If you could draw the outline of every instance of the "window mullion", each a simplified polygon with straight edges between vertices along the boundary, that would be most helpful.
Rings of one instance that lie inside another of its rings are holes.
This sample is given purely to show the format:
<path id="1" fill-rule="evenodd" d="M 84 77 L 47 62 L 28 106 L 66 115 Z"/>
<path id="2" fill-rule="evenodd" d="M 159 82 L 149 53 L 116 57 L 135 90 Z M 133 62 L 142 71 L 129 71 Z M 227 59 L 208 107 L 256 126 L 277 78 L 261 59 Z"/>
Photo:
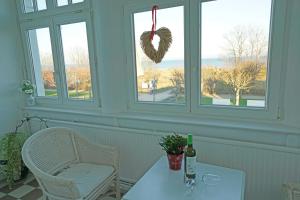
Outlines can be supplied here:
<path id="1" fill-rule="evenodd" d="M 93 32 L 94 34 L 94 30 L 92 24 L 92 20 L 90 15 L 88 15 L 86 20 L 86 26 L 88 47 L 89 55 L 90 67 L 91 75 L 92 91 L 94 95 L 94 99 L 99 100 L 99 104 L 100 104 L 100 100 L 99 91 L 97 90 L 99 86 L 99 82 L 98 84 L 96 73 L 97 74 L 96 66 L 97 60 L 95 54 L 96 56 L 96 47 L 94 41 L 96 41 Z"/>
<path id="2" fill-rule="evenodd" d="M 51 20 L 50 30 L 51 40 L 53 51 L 53 59 L 55 71 L 55 77 L 57 85 L 57 90 L 58 94 L 59 102 L 64 103 L 66 98 L 66 82 L 64 76 L 64 65 L 62 56 L 59 56 L 64 54 L 62 54 L 61 45 L 61 39 L 58 26 Z"/>
<path id="3" fill-rule="evenodd" d="M 185 53 L 184 51 L 185 56 L 184 61 L 185 59 L 185 72 L 184 70 L 185 78 L 185 92 L 186 98 L 187 112 L 191 112 L 191 102 L 192 98 L 191 83 L 191 71 L 192 67 L 191 56 L 191 43 L 190 30 L 191 26 L 190 21 L 190 1 L 185 1 L 184 10 L 184 39 Z"/>
<path id="4" fill-rule="evenodd" d="M 37 12 L 38 10 L 37 0 L 33 0 L 33 4 L 34 12 Z"/>
<path id="5" fill-rule="evenodd" d="M 191 112 L 194 112 L 198 108 L 200 93 L 200 83 L 199 79 L 200 69 L 200 65 L 199 60 L 201 52 L 200 51 L 200 43 L 201 41 L 199 36 L 201 34 L 199 26 L 201 22 L 200 18 L 201 16 L 200 1 L 198 0 L 191 0 L 190 3 L 190 36 L 190 45 L 191 53 L 190 51 L 191 67 Z"/>
<path id="6" fill-rule="evenodd" d="M 50 10 L 54 9 L 55 7 L 55 0 L 46 0 L 47 5 L 47 9 Z"/>

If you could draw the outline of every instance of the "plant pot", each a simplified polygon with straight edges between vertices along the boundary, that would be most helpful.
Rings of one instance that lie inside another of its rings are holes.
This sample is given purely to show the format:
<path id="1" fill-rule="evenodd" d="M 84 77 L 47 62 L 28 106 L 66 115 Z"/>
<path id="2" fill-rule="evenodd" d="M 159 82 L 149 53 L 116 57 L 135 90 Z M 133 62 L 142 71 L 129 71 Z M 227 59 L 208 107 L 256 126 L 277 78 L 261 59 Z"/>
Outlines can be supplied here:
<path id="1" fill-rule="evenodd" d="M 29 170 L 22 161 L 22 164 L 20 174 L 14 177 L 14 182 L 18 182 L 23 180 L 28 176 L 29 172 Z M 5 169 L 8 161 L 6 160 L 0 160 L 0 172 L 5 174 Z"/>
<path id="2" fill-rule="evenodd" d="M 27 105 L 30 106 L 34 106 L 36 104 L 35 100 L 35 96 L 34 98 L 33 94 L 30 94 L 27 98 Z"/>
<path id="3" fill-rule="evenodd" d="M 176 155 L 172 154 L 167 154 L 169 164 L 169 168 L 172 170 L 180 170 L 181 168 L 183 156 L 183 153 L 181 154 Z"/>
<path id="4" fill-rule="evenodd" d="M 21 171 L 20 180 L 22 180 L 26 178 L 27 177 L 29 173 L 29 169 L 23 164 Z"/>

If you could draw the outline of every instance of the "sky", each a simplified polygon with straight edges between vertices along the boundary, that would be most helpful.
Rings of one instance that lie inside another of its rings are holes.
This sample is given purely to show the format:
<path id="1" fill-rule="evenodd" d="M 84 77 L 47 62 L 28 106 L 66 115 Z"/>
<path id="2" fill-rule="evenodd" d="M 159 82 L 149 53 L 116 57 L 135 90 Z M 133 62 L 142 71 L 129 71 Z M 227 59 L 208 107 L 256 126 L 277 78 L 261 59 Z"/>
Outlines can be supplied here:
<path id="1" fill-rule="evenodd" d="M 61 35 L 62 39 L 63 51 L 65 56 L 64 58 L 67 65 L 72 64 L 74 64 L 70 55 L 74 52 L 74 49 L 81 49 L 85 52 L 88 52 L 87 38 L 86 33 L 86 26 L 85 22 L 78 22 L 80 23 L 69 24 L 60 26 L 61 28 Z M 45 53 L 46 54 L 51 55 L 51 44 L 49 34 L 49 29 L 47 28 L 36 29 L 38 44 L 38 46 L 41 54 Z"/>
<path id="2" fill-rule="evenodd" d="M 267 39 L 268 36 L 270 20 L 271 4 L 271 0 L 215 0 L 217 1 L 206 2 L 202 3 L 202 25 L 201 29 L 202 37 L 202 58 L 217 58 L 224 52 L 224 35 L 230 32 L 235 27 L 239 25 L 258 27 L 264 30 Z M 184 35 L 183 12 L 183 6 L 179 7 L 175 7 L 166 9 L 161 9 L 157 11 L 157 29 L 164 26 L 171 30 L 173 38 L 173 42 L 164 59 L 167 60 L 180 60 L 184 58 L 184 45 L 183 41 Z M 139 49 L 139 39 L 141 34 L 145 31 L 150 31 L 152 24 L 151 11 L 140 13 L 134 14 L 135 36 L 135 40 Z"/>
<path id="3" fill-rule="evenodd" d="M 271 2 L 273 0 L 215 0 L 217 1 L 206 2 L 202 3 L 202 31 L 201 50 L 202 58 L 218 58 L 223 54 L 225 44 L 224 35 L 229 33 L 232 29 L 238 25 L 259 27 L 263 29 L 268 39 L 269 26 L 270 22 Z M 183 6 L 164 9 L 159 9 L 157 13 L 157 30 L 161 27 L 167 27 L 172 31 L 173 42 L 164 59 L 167 60 L 184 60 L 184 15 Z M 78 46 L 87 51 L 86 36 L 86 29 L 84 24 L 77 24 L 64 29 L 63 36 L 64 52 L 68 55 L 72 48 Z M 138 13 L 134 14 L 135 40 L 138 48 L 140 48 L 139 42 L 141 34 L 145 31 L 151 31 L 152 21 L 151 11 L 146 12 Z M 42 39 L 47 37 L 48 31 L 40 31 L 39 47 L 41 52 L 51 49 L 49 41 Z M 157 46 L 159 40 L 157 35 L 154 40 L 155 46 Z M 66 59 L 67 64 L 71 62 L 69 58 Z M 38 0 L 42 5 L 45 0 Z"/>

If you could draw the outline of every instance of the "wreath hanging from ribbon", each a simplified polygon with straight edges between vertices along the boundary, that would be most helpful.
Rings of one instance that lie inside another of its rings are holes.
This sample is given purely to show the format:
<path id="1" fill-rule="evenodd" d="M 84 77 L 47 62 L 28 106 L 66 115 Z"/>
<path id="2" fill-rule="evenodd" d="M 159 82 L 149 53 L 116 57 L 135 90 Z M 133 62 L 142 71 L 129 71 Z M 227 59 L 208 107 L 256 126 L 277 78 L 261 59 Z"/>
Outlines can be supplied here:
<path id="1" fill-rule="evenodd" d="M 152 27 L 151 31 L 146 31 L 141 35 L 140 40 L 141 46 L 144 52 L 150 59 L 156 63 L 160 63 L 168 50 L 172 42 L 172 36 L 171 32 L 168 28 L 164 27 L 160 28 L 161 29 L 156 30 L 156 26 L 157 22 L 156 15 L 158 7 L 157 5 L 156 5 L 152 7 Z M 158 35 L 160 39 L 158 47 L 157 51 L 153 46 L 152 42 L 154 35 Z"/>

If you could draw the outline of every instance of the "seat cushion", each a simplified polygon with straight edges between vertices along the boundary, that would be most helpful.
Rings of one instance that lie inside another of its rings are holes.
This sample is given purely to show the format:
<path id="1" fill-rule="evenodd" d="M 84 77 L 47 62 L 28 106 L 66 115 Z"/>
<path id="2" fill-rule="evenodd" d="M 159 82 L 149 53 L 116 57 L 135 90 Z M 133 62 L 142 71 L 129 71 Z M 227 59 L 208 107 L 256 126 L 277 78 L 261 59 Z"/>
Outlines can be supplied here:
<path id="1" fill-rule="evenodd" d="M 87 163 L 79 163 L 75 164 L 71 164 L 68 168 L 63 169 L 59 174 L 57 174 L 58 177 L 62 177 L 74 180 L 79 190 L 81 197 L 84 197 L 91 193 L 91 192 L 113 173 L 114 169 L 112 166 L 103 165 L 99 165 Z"/>

